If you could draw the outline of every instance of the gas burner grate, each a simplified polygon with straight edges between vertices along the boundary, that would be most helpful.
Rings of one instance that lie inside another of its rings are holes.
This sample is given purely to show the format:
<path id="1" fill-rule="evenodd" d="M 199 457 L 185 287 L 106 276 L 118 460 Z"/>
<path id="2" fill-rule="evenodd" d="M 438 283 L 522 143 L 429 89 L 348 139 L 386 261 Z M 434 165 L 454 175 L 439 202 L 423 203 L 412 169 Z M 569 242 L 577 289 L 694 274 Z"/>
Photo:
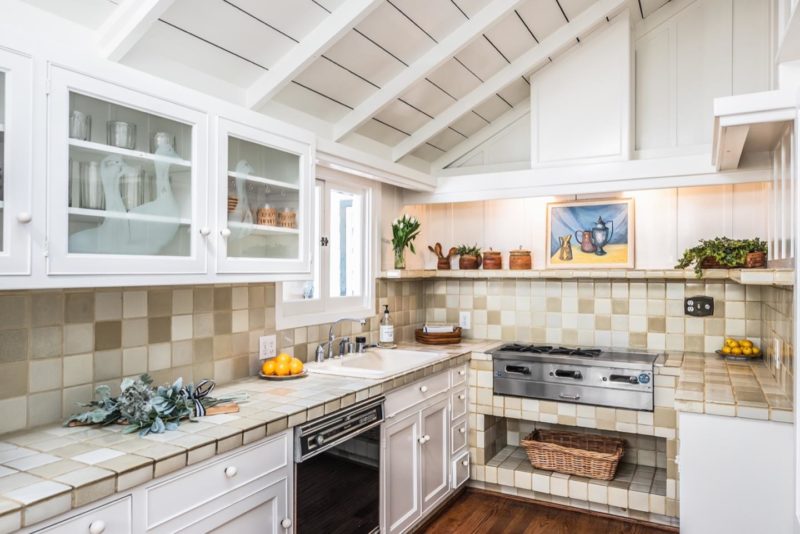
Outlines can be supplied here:
<path id="1" fill-rule="evenodd" d="M 583 349 L 579 348 L 573 349 L 563 347 L 560 347 L 552 349 L 547 353 L 555 355 L 564 355 L 584 357 L 596 357 L 601 353 L 601 349 Z"/>
<path id="2" fill-rule="evenodd" d="M 563 355 L 585 357 L 597 357 L 602 351 L 599 349 L 586 349 L 576 348 L 574 349 L 562 347 L 556 347 L 540 345 L 528 345 L 516 343 L 505 345 L 498 350 L 502 351 L 537 354 L 542 354 Z"/>

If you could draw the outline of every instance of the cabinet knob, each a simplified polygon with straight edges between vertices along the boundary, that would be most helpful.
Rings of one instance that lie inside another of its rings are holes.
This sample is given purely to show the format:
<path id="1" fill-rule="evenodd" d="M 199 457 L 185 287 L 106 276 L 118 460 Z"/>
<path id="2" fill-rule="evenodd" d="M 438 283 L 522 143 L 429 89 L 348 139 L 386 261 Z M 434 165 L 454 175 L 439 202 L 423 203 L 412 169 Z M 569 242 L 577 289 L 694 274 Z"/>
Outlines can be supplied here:
<path id="1" fill-rule="evenodd" d="M 281 522 L 281 526 L 285 529 L 287 529 L 291 527 L 292 526 L 292 522 L 290 518 L 284 518 Z"/>
<path id="2" fill-rule="evenodd" d="M 418 439 L 420 440 L 418 440 L 420 444 L 424 444 L 425 443 L 431 439 L 429 435 L 423 435 L 423 436 Z"/>
<path id="3" fill-rule="evenodd" d="M 464 434 L 466 431 L 467 430 L 463 427 L 459 429 L 459 432 L 462 434 Z"/>
<path id="4" fill-rule="evenodd" d="M 225 468 L 224 472 L 226 477 L 229 478 L 233 478 L 237 475 L 238 471 L 238 469 L 234 466 L 230 466 L 226 468 Z"/>
<path id="5" fill-rule="evenodd" d="M 18 222 L 24 224 L 30 223 L 32 220 L 32 214 L 29 212 L 19 212 L 16 217 Z"/>
<path id="6" fill-rule="evenodd" d="M 465 395 L 463 394 L 459 394 L 458 397 L 459 400 L 465 400 Z"/>
<path id="7" fill-rule="evenodd" d="M 426 393 L 428 391 L 428 387 L 423 385 L 419 389 L 422 393 Z"/>
<path id="8" fill-rule="evenodd" d="M 206 237 L 210 235 L 211 231 L 210 228 L 206 227 L 202 227 L 199 229 L 199 233 L 203 236 Z"/>
<path id="9" fill-rule="evenodd" d="M 230 236 L 231 235 L 231 231 L 229 228 L 225 228 L 220 231 L 221 236 L 226 238 Z"/>
<path id="10" fill-rule="evenodd" d="M 88 530 L 89 534 L 103 534 L 106 529 L 106 523 L 101 520 L 95 520 L 90 523 Z"/>
<path id="11" fill-rule="evenodd" d="M 459 370 L 458 372 L 459 376 L 464 376 L 466 372 L 464 371 L 466 370 Z"/>
<path id="12" fill-rule="evenodd" d="M 464 466 L 468 466 L 469 464 L 469 460 L 466 459 L 461 462 L 461 464 Z"/>

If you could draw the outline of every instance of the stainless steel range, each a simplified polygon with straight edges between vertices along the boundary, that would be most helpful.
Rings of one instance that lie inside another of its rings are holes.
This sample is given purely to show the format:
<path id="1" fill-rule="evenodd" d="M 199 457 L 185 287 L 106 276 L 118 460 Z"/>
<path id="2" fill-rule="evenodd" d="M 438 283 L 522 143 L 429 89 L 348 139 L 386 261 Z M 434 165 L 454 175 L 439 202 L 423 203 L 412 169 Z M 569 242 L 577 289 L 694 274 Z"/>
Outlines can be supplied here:
<path id="1" fill-rule="evenodd" d="M 492 353 L 494 378 L 494 394 L 506 395 L 648 411 L 653 411 L 653 379 L 654 363 L 659 355 L 653 354 L 628 352 L 615 349 L 587 349 L 518 344 L 505 344 Z"/>

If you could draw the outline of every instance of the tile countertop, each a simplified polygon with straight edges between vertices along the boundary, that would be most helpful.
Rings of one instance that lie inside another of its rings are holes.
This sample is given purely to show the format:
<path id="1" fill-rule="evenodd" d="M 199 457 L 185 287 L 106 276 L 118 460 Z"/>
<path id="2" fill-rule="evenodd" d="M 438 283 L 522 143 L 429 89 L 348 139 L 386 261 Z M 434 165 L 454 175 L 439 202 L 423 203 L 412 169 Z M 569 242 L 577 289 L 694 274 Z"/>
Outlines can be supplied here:
<path id="1" fill-rule="evenodd" d="M 247 392 L 249 397 L 236 414 L 224 414 L 201 418 L 197 423 L 183 422 L 178 430 L 141 437 L 136 434 L 122 434 L 122 425 L 74 427 L 50 426 L 2 436 L 0 443 L 0 533 L 16 531 L 21 526 L 28 526 L 207 459 L 366 399 L 383 394 L 395 388 L 467 361 L 471 352 L 492 350 L 499 342 L 465 340 L 462 344 L 443 347 L 402 343 L 401 348 L 447 352 L 447 358 L 414 370 L 382 380 L 374 380 L 311 374 L 306 378 L 290 381 L 266 381 L 253 376 L 216 388 L 211 395 L 218 396 L 233 392 Z"/>

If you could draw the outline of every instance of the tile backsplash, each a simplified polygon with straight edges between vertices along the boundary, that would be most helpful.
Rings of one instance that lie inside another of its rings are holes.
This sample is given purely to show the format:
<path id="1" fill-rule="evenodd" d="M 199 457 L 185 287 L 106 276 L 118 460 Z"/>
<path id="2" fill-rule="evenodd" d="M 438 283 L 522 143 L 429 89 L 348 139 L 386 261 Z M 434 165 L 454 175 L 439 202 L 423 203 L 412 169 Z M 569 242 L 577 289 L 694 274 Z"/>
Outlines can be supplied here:
<path id="1" fill-rule="evenodd" d="M 236 286 L 187 286 L 150 288 L 0 292 L 0 412 L 5 414 L 0 423 L 0 433 L 55 422 L 76 411 L 76 403 L 91 401 L 95 386 L 107 384 L 117 391 L 122 377 L 149 373 L 158 384 L 182 377 L 189 382 L 210 377 L 221 383 L 257 373 L 258 337 L 276 333 L 278 349 L 305 360 L 313 356 L 316 346 L 326 337 L 329 324 L 276 331 L 275 283 Z M 421 282 L 378 282 L 376 287 L 376 310 L 389 303 L 398 339 L 413 339 L 414 325 L 423 322 Z M 379 319 L 377 315 L 365 325 L 341 324 L 337 329 L 338 334 L 364 334 L 372 342 L 377 341 Z"/>
<path id="2" fill-rule="evenodd" d="M 275 283 L 266 284 L 5 292 L 0 293 L 0 409 L 5 415 L 0 422 L 0 433 L 56 422 L 76 410 L 75 403 L 91 400 L 95 386 L 106 383 L 116 389 L 122 377 L 148 372 L 158 382 L 214 378 L 219 384 L 256 373 L 258 337 L 276 333 L 278 348 L 303 360 L 312 359 L 317 345 L 327 337 L 328 324 L 277 331 L 275 313 Z M 480 280 L 377 281 L 376 310 L 389 303 L 399 341 L 413 340 L 413 330 L 425 321 L 458 323 L 459 311 L 470 311 L 472 328 L 464 333 L 467 337 L 576 345 L 616 346 L 656 350 L 708 352 L 720 347 L 725 336 L 760 338 L 773 371 L 783 374 L 788 392 L 792 383 L 792 289 L 771 287 L 745 286 L 730 282 L 672 281 L 512 280 Z M 683 316 L 683 297 L 702 294 L 715 297 L 715 315 L 701 319 Z M 365 325 L 342 323 L 336 331 L 341 335 L 365 335 L 371 343 L 377 341 L 380 316 L 376 315 Z M 781 366 L 775 364 L 776 339 L 781 347 Z"/>

